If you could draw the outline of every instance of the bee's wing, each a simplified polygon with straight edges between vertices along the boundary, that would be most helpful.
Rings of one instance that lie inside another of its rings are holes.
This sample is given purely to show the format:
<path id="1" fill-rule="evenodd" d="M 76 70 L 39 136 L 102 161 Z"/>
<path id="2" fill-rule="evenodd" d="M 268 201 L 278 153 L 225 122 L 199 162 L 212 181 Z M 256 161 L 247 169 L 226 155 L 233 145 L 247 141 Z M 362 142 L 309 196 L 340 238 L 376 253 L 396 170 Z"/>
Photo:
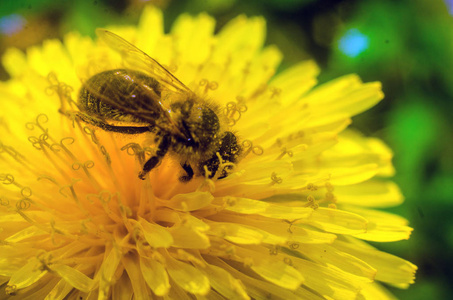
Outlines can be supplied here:
<path id="1" fill-rule="evenodd" d="M 101 39 L 112 49 L 120 53 L 125 63 L 136 69 L 150 73 L 154 77 L 166 88 L 172 91 L 182 93 L 192 93 L 186 86 L 155 60 L 139 49 L 121 37 L 105 29 L 97 29 L 96 33 L 100 39 Z"/>
<path id="2" fill-rule="evenodd" d="M 115 70 L 108 70 L 95 75 L 83 83 L 83 88 L 80 93 L 79 102 L 81 110 L 92 110 L 101 116 L 106 121 L 118 121 L 129 122 L 158 128 L 169 131 L 173 125 L 167 111 L 162 105 L 159 88 L 157 80 L 139 71 L 131 70 L 117 69 Z"/>

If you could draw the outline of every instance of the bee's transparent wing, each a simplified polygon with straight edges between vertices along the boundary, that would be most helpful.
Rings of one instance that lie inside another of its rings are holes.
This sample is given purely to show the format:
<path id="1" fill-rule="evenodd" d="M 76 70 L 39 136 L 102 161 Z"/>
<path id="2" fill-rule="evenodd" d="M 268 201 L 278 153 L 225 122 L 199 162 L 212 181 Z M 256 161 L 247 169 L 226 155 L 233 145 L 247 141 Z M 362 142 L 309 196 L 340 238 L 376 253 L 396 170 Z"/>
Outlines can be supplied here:
<path id="1" fill-rule="evenodd" d="M 142 126 L 155 127 L 169 131 L 173 125 L 170 120 L 167 110 L 162 106 L 159 87 L 157 80 L 139 71 L 134 70 L 116 69 L 102 72 L 95 75 L 83 83 L 83 87 L 80 93 L 79 100 L 80 109 L 96 114 L 106 121 L 117 121 L 131 123 Z"/>
<path id="2" fill-rule="evenodd" d="M 97 29 L 96 33 L 100 39 L 102 39 L 109 47 L 118 52 L 122 57 L 125 63 L 132 68 L 149 73 L 154 77 L 166 88 L 175 92 L 184 93 L 192 93 L 186 86 L 155 60 L 139 49 L 121 37 L 105 29 Z"/>

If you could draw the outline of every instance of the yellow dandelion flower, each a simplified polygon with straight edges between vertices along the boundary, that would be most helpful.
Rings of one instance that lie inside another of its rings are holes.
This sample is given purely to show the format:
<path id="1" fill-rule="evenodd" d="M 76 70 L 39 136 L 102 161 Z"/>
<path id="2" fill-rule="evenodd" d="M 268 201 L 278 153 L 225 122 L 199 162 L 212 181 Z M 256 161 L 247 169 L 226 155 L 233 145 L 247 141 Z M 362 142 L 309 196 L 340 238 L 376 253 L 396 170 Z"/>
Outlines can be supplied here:
<path id="1" fill-rule="evenodd" d="M 194 17 L 183 15 L 177 20 L 169 34 L 164 34 L 161 11 L 148 7 L 144 12 L 138 27 L 118 27 L 109 29 L 154 58 L 204 101 L 218 108 L 216 114 L 223 122 L 214 123 L 237 138 L 238 157 L 227 159 L 218 152 L 214 161 L 193 168 L 194 176 L 185 182 L 179 180 L 196 154 L 186 153 L 186 159 L 176 147 L 159 156 L 156 147 L 166 123 L 153 123 L 159 130 L 148 129 L 144 134 L 124 134 L 107 130 L 80 113 L 79 92 L 96 72 L 123 67 L 128 49 L 112 49 L 102 39 L 96 42 L 75 33 L 68 34 L 63 41 L 51 40 L 22 52 L 10 48 L 2 60 L 12 78 L 0 84 L 0 229 L 0 278 L 3 286 L 1 298 L 32 299 L 203 299 L 383 299 L 392 297 L 379 282 L 404 288 L 414 281 L 415 265 L 372 247 L 364 241 L 390 242 L 408 238 L 411 230 L 403 218 L 374 209 L 401 203 L 402 197 L 396 185 L 385 178 L 392 175 L 391 152 L 380 140 L 366 137 L 347 129 L 351 117 L 375 105 L 383 96 L 380 83 L 362 83 L 356 75 L 349 75 L 316 87 L 317 66 L 311 61 L 299 64 L 277 75 L 275 71 L 282 57 L 276 46 L 264 46 L 265 20 L 239 16 L 214 35 L 214 19 L 204 14 Z M 144 163 L 155 155 L 160 163 L 139 179 Z M 176 94 L 162 92 L 161 101 L 170 101 Z M 157 105 L 155 86 L 149 105 Z M 191 131 L 188 120 L 183 127 L 180 131 Z M 106 92 L 94 89 L 100 99 Z M 131 117 L 134 111 L 125 109 L 125 115 Z"/>

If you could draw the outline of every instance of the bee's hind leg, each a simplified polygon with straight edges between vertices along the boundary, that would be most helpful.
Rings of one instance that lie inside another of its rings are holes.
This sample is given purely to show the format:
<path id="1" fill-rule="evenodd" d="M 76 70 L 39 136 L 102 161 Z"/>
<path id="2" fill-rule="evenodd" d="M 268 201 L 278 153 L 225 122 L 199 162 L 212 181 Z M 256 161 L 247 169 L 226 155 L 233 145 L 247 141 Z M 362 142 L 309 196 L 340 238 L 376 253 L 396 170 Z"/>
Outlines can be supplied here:
<path id="1" fill-rule="evenodd" d="M 191 180 L 193 178 L 194 172 L 190 164 L 184 163 L 182 163 L 181 166 L 183 168 L 187 175 L 183 175 L 179 177 L 179 180 L 182 182 L 187 182 Z"/>
<path id="2" fill-rule="evenodd" d="M 155 155 L 149 158 L 144 165 L 142 171 L 141 170 L 138 177 L 142 180 L 145 180 L 146 176 L 162 159 L 166 154 L 171 144 L 171 136 L 167 134 L 163 135 Z"/>
<path id="3" fill-rule="evenodd" d="M 107 124 L 106 122 L 90 116 L 84 113 L 78 112 L 76 115 L 79 119 L 86 123 L 90 124 L 102 129 L 102 130 L 120 133 L 127 134 L 138 134 L 147 132 L 151 131 L 150 127 L 138 126 L 137 127 L 133 126 L 118 126 Z"/>

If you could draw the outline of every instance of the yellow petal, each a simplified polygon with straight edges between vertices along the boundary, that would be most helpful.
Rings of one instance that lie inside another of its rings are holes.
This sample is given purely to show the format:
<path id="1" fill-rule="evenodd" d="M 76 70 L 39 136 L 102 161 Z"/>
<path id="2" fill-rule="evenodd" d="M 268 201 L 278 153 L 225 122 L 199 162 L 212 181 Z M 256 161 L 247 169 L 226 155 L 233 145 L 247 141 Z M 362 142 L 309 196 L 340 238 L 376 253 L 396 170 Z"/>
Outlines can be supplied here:
<path id="1" fill-rule="evenodd" d="M 143 37 L 137 41 L 137 47 L 146 53 L 153 53 L 155 47 L 159 46 L 159 42 L 164 34 L 163 21 L 163 16 L 162 11 L 153 6 L 145 6 L 139 21 L 137 37 Z"/>
<path id="2" fill-rule="evenodd" d="M 26 260 L 23 258 L 30 257 L 35 255 L 35 251 L 26 247 L 19 247 L 12 245 L 4 245 L 0 246 L 0 276 L 7 276 L 9 277 L 15 272 L 21 268 Z"/>
<path id="3" fill-rule="evenodd" d="M 364 282 L 371 282 L 374 280 L 377 271 L 368 264 L 347 252 L 340 251 L 336 248 L 329 245 L 316 244 L 309 247 L 298 247 L 297 250 L 299 252 L 310 259 L 322 265 L 332 266 L 359 277 L 362 277 Z"/>
<path id="4" fill-rule="evenodd" d="M 168 276 L 164 266 L 160 263 L 152 259 L 141 256 L 140 259 L 140 267 L 142 275 L 148 285 L 154 293 L 158 296 L 162 296 L 166 295 L 171 288 Z"/>
<path id="5" fill-rule="evenodd" d="M 360 288 L 361 282 L 354 281 L 354 277 L 343 272 L 314 263 L 310 261 L 293 257 L 291 260 L 294 267 L 304 272 L 305 278 L 304 285 L 313 290 L 318 292 L 322 296 L 328 299 L 346 299 L 355 300 Z"/>
<path id="6" fill-rule="evenodd" d="M 346 234 L 356 234 L 365 232 L 367 227 L 367 220 L 359 215 L 337 209 L 319 207 L 319 208 L 314 210 L 310 218 L 297 220 L 295 223 L 296 227 L 298 223 L 307 224 L 320 228 L 328 232 Z"/>
<path id="7" fill-rule="evenodd" d="M 256 214 L 267 217 L 282 219 L 292 220 L 306 218 L 310 216 L 313 211 L 311 208 L 301 207 L 293 207 L 289 206 L 277 205 L 256 200 L 244 198 L 236 197 L 226 197 L 225 200 L 228 206 L 224 209 L 231 211 L 244 214 Z"/>
<path id="8" fill-rule="evenodd" d="M 23 52 L 16 48 L 10 48 L 5 51 L 5 52 L 2 57 L 2 64 L 6 70 L 10 75 L 12 77 L 18 76 L 26 70 L 28 66 L 26 60 L 25 56 Z"/>
<path id="9" fill-rule="evenodd" d="M 66 265 L 51 265 L 49 268 L 57 274 L 72 286 L 75 288 L 84 292 L 88 292 L 92 290 L 93 284 L 93 280 L 81 272 L 73 268 Z"/>
<path id="10" fill-rule="evenodd" d="M 212 193 L 207 192 L 194 192 L 190 193 L 178 194 L 172 197 L 169 201 L 165 201 L 163 204 L 173 209 L 181 211 L 193 211 L 205 207 L 210 204 L 213 199 Z"/>
<path id="11" fill-rule="evenodd" d="M 21 241 L 28 238 L 41 235 L 46 233 L 45 231 L 36 227 L 32 226 L 31 226 L 19 231 L 15 234 L 5 239 L 5 241 L 12 243 Z"/>
<path id="12" fill-rule="evenodd" d="M 274 77 L 270 83 L 271 87 L 272 85 L 281 90 L 280 98 L 282 101 L 283 106 L 292 106 L 295 101 L 299 100 L 301 96 L 311 89 L 317 82 L 316 76 L 319 74 L 320 70 L 314 61 L 306 61 L 297 64 L 285 70 Z"/>
<path id="13" fill-rule="evenodd" d="M 250 299 L 241 281 L 232 276 L 232 275 L 222 268 L 211 264 L 208 264 L 207 270 L 205 271 L 207 275 L 210 280 L 211 286 L 219 293 L 227 299 Z"/>
<path id="14" fill-rule="evenodd" d="M 215 26 L 215 20 L 211 17 L 205 14 L 201 14 L 197 17 L 193 18 L 186 14 L 179 17 L 175 22 L 171 31 L 176 38 L 177 42 L 177 50 L 184 60 L 192 64 L 201 64 L 207 59 L 212 49 L 213 43 L 213 34 Z"/>
<path id="15" fill-rule="evenodd" d="M 74 287 L 66 281 L 62 279 L 57 283 L 49 293 L 45 296 L 45 300 L 56 300 L 65 299 L 70 292 L 74 289 Z"/>
<path id="16" fill-rule="evenodd" d="M 150 291 L 147 287 L 147 285 L 140 269 L 140 262 L 137 256 L 133 254 L 127 254 L 129 255 L 124 255 L 121 259 L 123 265 L 126 271 L 132 286 L 133 291 L 135 299 L 149 299 L 153 297 Z"/>
<path id="17" fill-rule="evenodd" d="M 380 211 L 348 206 L 346 210 L 360 214 L 369 221 L 366 233 L 361 233 L 353 236 L 366 240 L 381 242 L 388 242 L 408 239 L 413 229 L 407 226 L 407 220 L 397 215 Z"/>
<path id="18" fill-rule="evenodd" d="M 126 272 L 123 272 L 122 276 L 121 276 L 112 288 L 112 294 L 111 299 L 119 300 L 124 299 L 133 299 L 133 290 L 129 277 L 128 277 Z"/>
<path id="19" fill-rule="evenodd" d="M 271 234 L 265 231 L 260 229 L 238 224 L 233 223 L 217 222 L 210 222 L 209 224 L 211 228 L 210 233 L 237 244 L 257 244 L 266 243 L 274 245 L 280 245 L 285 243 L 286 239 L 280 236 Z"/>
<path id="20" fill-rule="evenodd" d="M 193 217 L 189 216 L 185 220 L 174 226 L 168 229 L 172 236 L 174 241 L 173 243 L 173 247 L 187 248 L 200 249 L 207 249 L 210 245 L 210 241 L 208 237 L 204 232 L 209 228 L 207 224 L 200 228 L 200 221 Z"/>
<path id="21" fill-rule="evenodd" d="M 380 284 L 376 283 L 370 283 L 372 284 L 367 284 L 363 285 L 359 295 L 359 297 L 362 297 L 363 299 L 372 300 L 396 300 L 398 299 L 394 296 Z M 362 298 L 357 298 L 360 299 Z"/>
<path id="22" fill-rule="evenodd" d="M 390 181 L 371 180 L 353 185 L 335 187 L 334 193 L 339 203 L 343 204 L 348 204 L 365 207 L 387 207 L 401 204 L 403 200 L 403 197 L 397 185 Z"/>
<path id="23" fill-rule="evenodd" d="M 138 223 L 141 228 L 145 238 L 149 245 L 154 248 L 159 248 L 161 247 L 166 248 L 170 247 L 173 243 L 173 239 L 171 234 L 169 233 L 167 229 L 159 225 L 151 223 L 140 217 Z"/>
<path id="24" fill-rule="evenodd" d="M 414 282 L 415 274 L 417 267 L 411 263 L 405 260 L 390 254 L 377 250 L 370 246 L 358 241 L 351 243 L 343 242 L 338 240 L 334 242 L 333 246 L 343 251 L 347 252 L 364 261 L 377 270 L 376 276 L 376 280 L 388 283 L 405 289 L 410 284 Z"/>
<path id="25" fill-rule="evenodd" d="M 200 271 L 194 267 L 188 264 L 174 259 L 169 256 L 166 259 L 167 267 L 167 271 L 170 276 L 175 283 L 187 292 L 192 293 L 198 295 L 205 295 L 209 292 L 210 288 L 210 282 L 207 276 L 206 276 Z"/>
<path id="26" fill-rule="evenodd" d="M 111 282 L 120 262 L 121 257 L 117 249 L 114 248 L 109 251 L 105 253 L 106 258 L 103 261 L 99 271 L 100 276 L 99 281 L 99 299 L 107 299 L 109 293 Z"/>
<path id="27" fill-rule="evenodd" d="M 41 278 L 48 272 L 43 266 L 42 262 L 36 258 L 31 258 L 26 264 L 12 275 L 7 285 L 16 289 L 21 289 L 29 286 L 36 282 Z"/>
<path id="28" fill-rule="evenodd" d="M 288 264 L 278 259 L 274 259 L 268 251 L 265 255 L 260 248 L 252 248 L 250 249 L 260 249 L 256 251 L 243 248 L 238 248 L 236 253 L 242 257 L 246 257 L 250 262 L 246 261 L 246 264 L 250 264 L 250 268 L 262 277 L 276 285 L 287 289 L 294 290 L 298 288 L 303 282 L 304 278 L 300 272 Z"/>

